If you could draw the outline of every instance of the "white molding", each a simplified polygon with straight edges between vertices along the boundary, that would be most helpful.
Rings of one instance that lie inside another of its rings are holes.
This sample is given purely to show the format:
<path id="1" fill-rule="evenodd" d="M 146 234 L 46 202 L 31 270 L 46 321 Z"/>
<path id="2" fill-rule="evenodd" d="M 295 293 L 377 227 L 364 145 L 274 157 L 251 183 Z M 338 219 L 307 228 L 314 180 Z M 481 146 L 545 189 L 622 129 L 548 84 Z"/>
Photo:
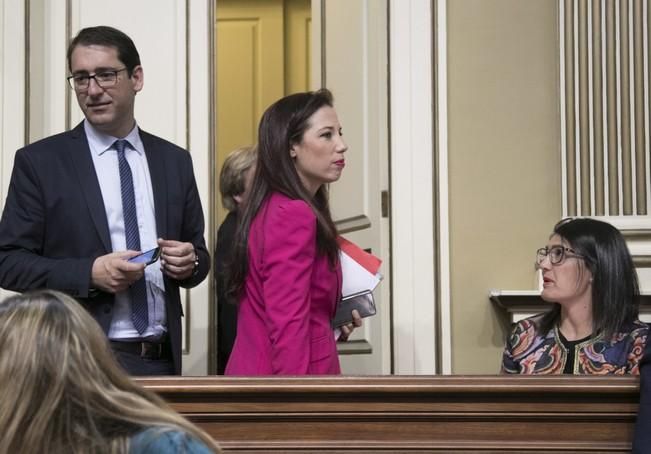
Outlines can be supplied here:
<path id="1" fill-rule="evenodd" d="M 173 134 L 174 142 L 178 145 L 184 148 L 188 149 L 189 133 L 190 126 L 188 121 L 189 109 L 189 98 L 188 100 L 190 77 L 189 73 L 191 69 L 187 64 L 189 57 L 188 55 L 191 51 L 189 42 L 189 35 L 193 27 L 190 26 L 188 14 L 190 0 L 180 1 L 178 0 L 169 7 L 176 10 L 174 14 L 176 20 L 174 24 L 174 29 L 169 31 L 177 36 L 174 42 L 176 46 L 173 51 L 175 56 L 174 60 L 181 64 L 176 65 L 174 78 L 176 86 L 183 88 L 175 90 L 173 95 L 175 116 L 174 121 L 175 130 Z M 207 39 L 203 47 L 208 45 Z"/>
<path id="2" fill-rule="evenodd" d="M 389 0 L 390 80 L 392 245 L 393 261 L 392 272 L 393 288 L 394 368 L 395 374 L 436 374 L 436 306 L 434 256 L 434 188 L 433 173 L 434 166 L 433 119 L 432 13 L 430 0 Z"/>
<path id="3" fill-rule="evenodd" d="M 594 126 L 594 106 L 593 83 L 594 79 L 593 70 L 593 39 L 592 6 L 592 2 L 588 2 L 587 6 L 588 60 L 588 114 L 589 118 L 588 133 L 589 164 L 590 174 L 589 181 L 590 191 L 590 215 L 596 215 L 595 163 Z"/>
<path id="4" fill-rule="evenodd" d="M 574 86 L 574 119 L 573 124 L 575 141 L 574 142 L 574 149 L 572 152 L 574 156 L 575 195 L 576 213 L 585 213 L 585 208 L 582 203 L 582 185 L 581 162 L 581 153 L 582 141 L 580 123 L 580 101 L 579 70 L 580 64 L 579 60 L 578 9 L 578 0 L 573 0 L 573 33 L 572 37 L 573 49 L 573 67 L 572 82 Z"/>
<path id="5" fill-rule="evenodd" d="M 606 33 L 601 32 L 602 39 L 601 43 L 602 55 L 601 53 L 602 69 L 602 109 L 603 113 L 602 120 L 602 133 L 604 173 L 604 212 L 606 216 L 610 216 L 610 195 L 609 170 L 608 147 L 609 140 L 608 135 L 608 129 L 606 126 L 608 123 L 608 111 L 605 107 L 607 100 L 607 85 L 605 82 L 607 79 L 607 65 L 602 63 L 606 61 L 606 50 L 607 48 Z M 606 18 L 605 9 L 606 7 L 605 0 L 601 0 L 601 31 L 606 30 Z M 565 125 L 563 123 L 560 128 L 564 129 Z M 563 215 L 566 216 L 565 210 Z"/>
<path id="6" fill-rule="evenodd" d="M 629 230 L 651 230 L 651 216 L 643 215 L 630 215 L 628 216 L 590 216 L 594 219 L 600 220 L 611 224 L 620 230 L 624 231 Z"/>
<path id="7" fill-rule="evenodd" d="M 26 107 L 25 98 L 26 83 L 28 75 L 25 70 L 25 58 L 27 58 L 25 36 L 25 1 L 10 1 L 0 3 L 0 20 L 1 28 L 0 35 L 3 39 L 0 43 L 0 114 L 2 157 L 0 164 L 1 203 L 4 204 L 13 165 L 13 158 L 16 151 L 25 145 L 25 133 L 26 129 L 25 118 Z"/>
<path id="8" fill-rule="evenodd" d="M 627 39 L 627 46 L 629 50 L 629 123 L 630 121 L 629 133 L 631 164 L 630 164 L 632 196 L 631 204 L 633 213 L 637 213 L 637 173 L 636 169 L 637 165 L 636 140 L 635 134 L 637 129 L 636 124 L 636 108 L 635 59 L 634 34 L 633 18 L 634 12 L 633 0 L 628 0 L 628 16 L 627 20 L 629 33 Z M 648 79 L 645 75 L 644 79 Z"/>
<path id="9" fill-rule="evenodd" d="M 42 130 L 32 134 L 34 140 L 62 132 L 66 130 L 66 105 L 67 99 L 76 104 L 74 93 L 63 79 L 69 75 L 66 56 L 68 36 L 66 30 L 68 13 L 66 0 L 50 0 L 43 2 L 44 30 L 42 37 L 44 52 L 43 72 L 39 74 L 33 74 L 43 86 L 43 119 Z"/>
<path id="10" fill-rule="evenodd" d="M 188 148 L 192 156 L 195 175 L 204 213 L 205 227 L 204 235 L 211 257 L 214 250 L 213 237 L 216 230 L 213 224 L 213 204 L 211 200 L 212 183 L 215 179 L 211 136 L 214 130 L 213 118 L 210 114 L 212 103 L 210 83 L 212 59 L 210 42 L 212 38 L 211 30 L 213 17 L 210 1 L 188 1 L 188 22 L 189 26 L 187 43 L 183 32 L 184 53 L 187 47 L 189 64 L 187 68 L 183 66 L 184 73 L 187 69 L 188 98 L 183 100 L 183 111 L 187 105 L 188 119 L 184 114 L 183 129 L 184 133 L 187 119 L 187 128 Z M 211 296 L 212 272 L 201 284 L 189 291 L 191 300 L 193 315 L 190 320 L 191 351 L 183 356 L 183 367 L 184 375 L 203 375 L 207 373 L 210 335 L 209 304 L 213 303 Z"/>
<path id="11" fill-rule="evenodd" d="M 650 134 L 649 131 L 649 80 L 645 76 L 644 81 L 644 107 L 645 155 L 645 160 L 647 166 L 651 166 Z M 649 28 L 648 17 L 648 2 L 643 2 L 642 6 L 643 10 L 642 18 L 643 24 L 643 30 L 647 32 L 643 34 L 643 67 L 644 74 L 649 74 L 649 39 L 648 32 Z M 646 180 L 645 185 L 646 189 L 647 211 L 651 210 L 651 172 L 646 172 Z"/>
<path id="12" fill-rule="evenodd" d="M 452 352 L 450 275 L 449 224 L 448 135 L 447 108 L 447 0 L 437 0 L 437 48 L 438 52 L 437 71 L 437 94 L 438 122 L 437 126 L 438 172 L 438 181 L 437 188 L 438 198 L 439 262 L 439 305 L 441 353 L 441 374 L 452 374 Z"/>
<path id="13" fill-rule="evenodd" d="M 311 72 L 310 89 L 315 90 L 321 88 L 323 84 L 322 75 L 322 43 L 325 39 L 323 33 L 322 0 L 311 0 L 311 12 L 312 16 L 311 23 L 313 39 L 311 41 Z M 313 38 L 318 36 L 318 39 Z"/>
<path id="14" fill-rule="evenodd" d="M 0 208 L 3 208 L 13 166 L 14 155 L 17 150 L 25 145 L 25 134 L 26 130 L 25 117 L 26 108 L 25 99 L 26 81 L 29 76 L 24 69 L 27 56 L 25 37 L 25 21 L 27 12 L 24 1 L 5 1 L 0 3 L 0 153 Z M 9 296 L 10 292 L 0 289 L 0 299 Z"/>
<path id="15" fill-rule="evenodd" d="M 567 163 L 567 137 L 566 130 L 567 126 L 566 111 L 565 86 L 566 82 L 565 71 L 565 42 L 566 38 L 565 31 L 565 12 L 563 0 L 558 0 L 559 30 L 559 72 L 560 94 L 559 115 L 560 113 L 560 140 L 561 162 L 561 170 L 562 176 L 561 180 L 562 204 L 562 217 L 566 217 L 568 213 L 568 195 L 567 178 L 568 174 Z"/>
<path id="16" fill-rule="evenodd" d="M 622 97 L 621 88 L 621 42 L 620 38 L 621 34 L 620 23 L 620 4 L 619 0 L 615 0 L 615 61 L 616 67 L 615 71 L 616 79 L 616 94 L 615 103 L 617 107 L 617 148 L 618 200 L 618 213 L 611 213 L 611 215 L 624 215 L 623 183 L 623 163 L 622 158 L 623 154 L 622 145 L 622 111 L 621 101 Z"/>

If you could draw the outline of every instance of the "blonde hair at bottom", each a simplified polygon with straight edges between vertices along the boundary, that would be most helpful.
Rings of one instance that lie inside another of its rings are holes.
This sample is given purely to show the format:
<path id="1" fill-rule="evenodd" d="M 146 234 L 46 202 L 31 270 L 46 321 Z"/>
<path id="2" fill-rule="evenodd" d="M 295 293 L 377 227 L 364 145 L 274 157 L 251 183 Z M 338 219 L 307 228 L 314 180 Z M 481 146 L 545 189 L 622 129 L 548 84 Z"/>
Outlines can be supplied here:
<path id="1" fill-rule="evenodd" d="M 0 438 L 0 454 L 29 453 L 128 453 L 129 439 L 141 430 L 154 427 L 162 431 L 179 430 L 199 439 L 218 453 L 218 445 L 206 434 L 175 412 L 159 397 L 135 384 L 117 365 L 104 334 L 99 326 L 83 307 L 73 299 L 59 292 L 46 290 L 11 297 L 0 303 L 0 423 L 3 432 Z"/>

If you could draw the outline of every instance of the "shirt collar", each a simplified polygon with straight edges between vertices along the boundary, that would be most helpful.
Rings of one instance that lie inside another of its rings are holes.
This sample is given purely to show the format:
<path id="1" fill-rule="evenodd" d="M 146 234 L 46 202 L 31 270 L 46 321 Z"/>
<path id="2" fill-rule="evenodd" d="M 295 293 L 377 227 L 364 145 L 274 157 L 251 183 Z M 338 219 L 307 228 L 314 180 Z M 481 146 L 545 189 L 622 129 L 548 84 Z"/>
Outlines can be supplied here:
<path id="1" fill-rule="evenodd" d="M 113 145 L 119 138 L 103 133 L 90 124 L 86 118 L 84 121 L 84 127 L 90 146 L 92 152 L 99 156 L 103 155 L 107 150 L 114 149 Z M 141 156 L 144 152 L 144 147 L 141 140 L 137 123 L 136 123 L 131 131 L 125 137 L 121 138 L 127 141 L 134 150 Z"/>

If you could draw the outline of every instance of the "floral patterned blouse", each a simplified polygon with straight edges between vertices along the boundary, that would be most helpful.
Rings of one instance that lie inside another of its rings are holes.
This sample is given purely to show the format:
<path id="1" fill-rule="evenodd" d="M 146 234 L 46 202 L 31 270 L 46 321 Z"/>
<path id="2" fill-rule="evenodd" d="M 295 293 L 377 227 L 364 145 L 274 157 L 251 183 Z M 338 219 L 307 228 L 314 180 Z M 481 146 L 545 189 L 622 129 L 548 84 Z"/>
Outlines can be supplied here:
<path id="1" fill-rule="evenodd" d="M 562 374 L 567 360 L 568 354 L 560 339 L 557 326 L 544 336 L 537 334 L 537 324 L 544 314 L 538 315 L 519 321 L 508 338 L 503 356 L 501 372 L 507 374 Z M 646 323 L 636 320 L 630 326 L 628 330 L 615 334 L 609 341 L 599 336 L 589 339 L 576 345 L 574 358 L 573 374 L 585 374 L 604 375 L 608 374 L 621 375 L 628 374 L 639 375 L 639 363 L 643 355 L 649 327 Z"/>

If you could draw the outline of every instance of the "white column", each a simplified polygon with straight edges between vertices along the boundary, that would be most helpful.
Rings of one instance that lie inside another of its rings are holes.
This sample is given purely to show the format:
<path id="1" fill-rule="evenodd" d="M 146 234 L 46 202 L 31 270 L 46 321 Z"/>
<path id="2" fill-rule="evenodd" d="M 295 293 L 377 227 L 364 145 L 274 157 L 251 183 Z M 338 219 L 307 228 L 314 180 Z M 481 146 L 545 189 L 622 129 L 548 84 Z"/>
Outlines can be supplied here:
<path id="1" fill-rule="evenodd" d="M 14 153 L 26 143 L 26 108 L 25 104 L 28 74 L 25 67 L 25 60 L 27 56 L 25 34 L 25 24 L 27 12 L 25 1 L 5 1 L 0 4 L 0 138 L 0 209 L 4 206 L 13 165 Z M 10 293 L 0 289 L 0 300 Z"/>
<path id="2" fill-rule="evenodd" d="M 216 228 L 213 222 L 214 216 L 213 210 L 214 204 L 211 197 L 215 190 L 216 181 L 214 156 L 216 152 L 212 138 L 215 120 L 211 113 L 215 111 L 214 106 L 215 99 L 211 87 L 215 80 L 212 69 L 214 52 L 210 43 L 214 42 L 211 32 L 214 18 L 212 1 L 188 1 L 188 80 L 189 86 L 187 102 L 188 110 L 188 148 L 192 155 L 195 174 L 204 212 L 204 217 L 206 225 L 205 238 L 212 258 Z M 208 357 L 208 343 L 213 339 L 209 333 L 217 328 L 209 325 L 209 306 L 215 307 L 214 294 L 212 282 L 213 276 L 212 271 L 204 282 L 191 291 L 192 314 L 188 328 L 191 334 L 191 349 L 183 359 L 185 375 L 203 375 L 207 373 Z"/>
<path id="3" fill-rule="evenodd" d="M 435 185 L 434 112 L 433 87 L 434 74 L 433 55 L 433 18 L 430 0 L 390 0 L 391 160 L 393 283 L 394 370 L 398 374 L 430 374 L 440 372 L 449 373 L 449 311 L 447 307 L 440 311 L 442 332 L 447 339 L 441 346 L 443 367 L 439 372 L 436 367 L 437 357 L 437 303 L 436 284 L 437 278 L 442 289 L 447 289 L 447 249 L 435 251 L 435 232 L 437 193 L 441 189 Z M 439 224 L 446 229 L 440 232 L 441 243 L 447 244 L 447 194 L 439 194 Z M 436 273 L 436 254 L 442 252 L 441 269 Z M 439 163 L 446 168 L 448 163 L 444 159 Z M 447 173 L 441 172 L 435 179 L 439 179 Z"/>
<path id="4" fill-rule="evenodd" d="M 2 144 L 0 164 L 0 194 L 3 205 L 6 196 L 13 163 L 13 158 L 17 149 L 25 145 L 25 134 L 26 130 L 25 117 L 26 110 L 25 101 L 28 75 L 25 69 L 26 50 L 25 33 L 25 20 L 26 16 L 25 1 L 5 1 L 0 4 L 0 36 L 2 40 L 0 44 L 1 49 L 0 58 L 0 123 L 2 130 L 0 139 Z"/>

